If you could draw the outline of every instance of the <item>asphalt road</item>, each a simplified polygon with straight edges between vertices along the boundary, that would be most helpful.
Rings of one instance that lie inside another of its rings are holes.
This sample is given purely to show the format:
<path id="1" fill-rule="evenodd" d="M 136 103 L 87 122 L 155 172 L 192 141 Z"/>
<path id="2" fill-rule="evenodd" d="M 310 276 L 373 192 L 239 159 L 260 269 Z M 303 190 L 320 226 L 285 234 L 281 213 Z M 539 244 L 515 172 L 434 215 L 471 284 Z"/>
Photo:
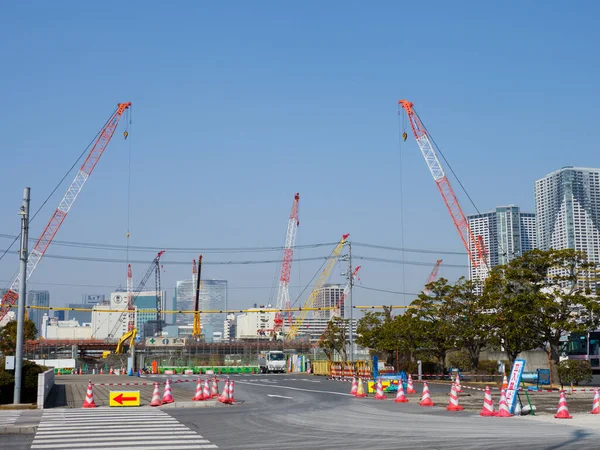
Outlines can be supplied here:
<path id="1" fill-rule="evenodd" d="M 197 431 L 222 449 L 302 449 L 311 448 L 340 449 L 373 447 L 379 449 L 413 449 L 417 447 L 432 449 L 507 449 L 517 448 L 540 449 L 563 449 L 596 448 L 600 433 L 593 430 L 528 421 L 523 418 L 484 418 L 469 412 L 447 412 L 444 407 L 425 408 L 418 406 L 418 394 L 407 404 L 395 404 L 392 400 L 357 399 L 347 394 L 350 384 L 330 381 L 323 378 L 289 374 L 282 375 L 231 376 L 235 381 L 235 398 L 239 403 L 233 406 L 213 408 L 168 410 L 168 413 L 191 429 Z M 438 386 L 431 384 L 432 393 L 447 391 L 447 386 Z"/>

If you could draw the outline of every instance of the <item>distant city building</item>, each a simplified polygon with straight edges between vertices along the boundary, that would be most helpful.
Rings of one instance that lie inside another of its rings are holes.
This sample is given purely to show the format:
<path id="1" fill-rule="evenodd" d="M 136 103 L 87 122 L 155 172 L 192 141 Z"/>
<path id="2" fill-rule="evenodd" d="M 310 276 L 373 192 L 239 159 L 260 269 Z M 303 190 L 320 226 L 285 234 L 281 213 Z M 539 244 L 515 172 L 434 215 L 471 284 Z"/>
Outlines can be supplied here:
<path id="1" fill-rule="evenodd" d="M 470 229 L 475 237 L 481 236 L 485 248 L 487 265 L 490 270 L 499 265 L 503 265 L 516 258 L 521 256 L 526 252 L 536 248 L 536 238 L 535 227 L 536 219 L 534 213 L 522 213 L 519 207 L 511 205 L 498 207 L 493 211 L 485 213 L 471 215 L 467 217 Z M 469 272 L 469 280 L 481 280 L 487 276 L 487 272 L 484 267 L 475 268 L 468 258 Z"/>
<path id="2" fill-rule="evenodd" d="M 85 304 L 92 305 L 99 304 L 105 301 L 106 301 L 106 296 L 103 294 L 83 294 L 82 297 L 82 303 Z"/>
<path id="3" fill-rule="evenodd" d="M 67 310 L 65 313 L 65 320 L 77 320 L 81 324 L 88 323 L 92 322 L 92 311 L 85 311 Z M 70 303 L 66 305 L 68 308 L 79 309 L 83 309 L 85 310 L 90 309 L 95 305 L 85 304 L 78 304 Z"/>
<path id="4" fill-rule="evenodd" d="M 50 301 L 50 296 L 49 291 L 45 290 L 33 290 L 28 292 L 26 300 L 26 305 L 28 306 L 49 307 Z M 39 334 L 42 326 L 42 322 L 44 315 L 48 313 L 48 309 L 29 309 L 27 310 L 30 321 L 31 319 L 35 324 Z"/>
<path id="5" fill-rule="evenodd" d="M 91 321 L 92 335 L 94 339 L 114 341 L 119 339 L 128 329 L 127 300 L 127 292 L 113 292 L 111 296 L 110 302 L 106 304 L 98 304 L 93 307 L 92 317 Z"/>
<path id="6" fill-rule="evenodd" d="M 193 310 L 194 300 L 194 292 L 193 280 L 187 280 L 177 281 L 175 292 L 176 310 Z M 188 325 L 193 324 L 193 314 L 177 314 L 173 319 L 173 324 L 182 325 Z"/>
<path id="7" fill-rule="evenodd" d="M 149 309 L 156 310 L 157 306 L 157 295 L 156 291 L 149 291 L 147 292 L 140 292 L 135 301 L 135 306 L 138 311 L 136 321 L 136 327 L 138 331 L 138 335 L 141 338 L 153 336 L 156 334 L 157 322 L 157 316 L 156 312 L 143 312 L 138 310 L 147 310 Z M 165 310 L 166 300 L 166 291 L 162 291 L 161 300 L 161 310 Z M 144 325 L 152 321 L 151 327 L 149 328 Z M 151 335 L 146 334 L 148 330 L 154 330 Z M 162 322 L 166 323 L 163 317 Z"/>
<path id="8" fill-rule="evenodd" d="M 223 340 L 228 341 L 236 338 L 236 319 L 235 314 L 228 314 L 226 319 L 224 323 Z"/>
<path id="9" fill-rule="evenodd" d="M 58 310 L 54 310 L 52 311 L 53 315 L 53 318 L 55 318 L 59 321 L 64 321 L 65 319 L 65 312 L 64 310 L 56 311 Z"/>
<path id="10" fill-rule="evenodd" d="M 552 249 L 573 249 L 586 252 L 590 261 L 600 263 L 600 169 L 568 167 L 564 167 L 535 182 L 535 199 L 537 218 L 538 247 L 543 250 Z"/>
<path id="11" fill-rule="evenodd" d="M 202 286 L 200 290 L 200 306 L 201 310 L 227 310 L 227 280 L 209 279 L 207 280 L 202 280 Z M 226 318 L 226 313 L 206 313 L 201 315 L 201 326 L 204 337 L 207 342 L 212 342 L 214 334 L 216 331 L 222 336 L 224 328 L 224 322 Z"/>
<path id="12" fill-rule="evenodd" d="M 325 284 L 319 291 L 313 304 L 313 307 L 318 308 L 336 308 L 335 310 L 313 311 L 313 317 L 329 320 L 333 315 L 344 317 L 344 308 L 340 301 L 343 297 L 343 286 L 336 284 Z"/>
<path id="13" fill-rule="evenodd" d="M 258 308 L 252 308 L 247 312 L 236 317 L 235 338 L 240 339 L 247 339 L 256 338 L 259 336 L 268 336 L 272 333 L 266 330 L 273 330 L 274 326 L 275 312 L 265 312 Z"/>
<path id="14" fill-rule="evenodd" d="M 48 340 L 81 340 L 90 339 L 92 335 L 92 328 L 89 324 L 86 326 L 81 326 L 76 320 L 68 321 L 60 321 L 55 318 L 50 318 L 46 313 L 43 317 L 42 324 L 40 332 L 40 336 Z"/>

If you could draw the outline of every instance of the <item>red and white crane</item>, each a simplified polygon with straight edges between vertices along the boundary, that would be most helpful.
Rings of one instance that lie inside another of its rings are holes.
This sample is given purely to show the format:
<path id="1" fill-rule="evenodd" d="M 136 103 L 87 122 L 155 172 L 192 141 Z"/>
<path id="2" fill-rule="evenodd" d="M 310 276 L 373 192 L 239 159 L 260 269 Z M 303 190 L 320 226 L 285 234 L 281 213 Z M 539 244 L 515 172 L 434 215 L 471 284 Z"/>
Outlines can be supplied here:
<path id="1" fill-rule="evenodd" d="M 447 208 L 471 261 L 473 267 L 483 270 L 487 270 L 487 264 L 485 256 L 485 248 L 483 244 L 483 240 L 476 238 L 472 232 L 465 216 L 437 155 L 435 148 L 430 138 L 426 129 L 418 116 L 414 110 L 412 102 L 405 100 L 399 100 L 399 105 L 406 111 L 414 136 Z M 406 133 L 402 136 L 406 139 Z"/>
<path id="2" fill-rule="evenodd" d="M 34 247 L 28 256 L 26 278 L 29 279 L 50 245 L 67 215 L 110 141 L 115 131 L 123 112 L 131 106 L 131 102 L 119 103 L 117 108 L 99 134 L 81 167 L 60 203 Z M 2 300 L 0 311 L 0 321 L 6 316 L 18 298 L 18 291 L 20 280 L 20 273 L 13 282 Z M 127 138 L 127 131 L 123 134 Z"/>
<path id="3" fill-rule="evenodd" d="M 289 286 L 296 235 L 299 224 L 298 214 L 299 200 L 299 193 L 295 193 L 293 203 L 289 217 L 282 262 L 281 275 L 280 275 L 276 309 L 280 310 L 284 308 L 288 310 L 291 306 L 289 294 Z M 278 331 L 282 329 L 284 316 L 281 312 L 275 314 L 274 325 L 274 331 Z M 291 322 L 292 313 L 287 311 L 286 315 Z"/>
<path id="4" fill-rule="evenodd" d="M 442 259 L 438 260 L 437 261 L 428 278 L 425 284 L 425 288 L 423 292 L 428 295 L 431 291 L 427 289 L 427 285 L 433 282 L 437 279 L 437 276 L 440 264 L 442 263 Z"/>

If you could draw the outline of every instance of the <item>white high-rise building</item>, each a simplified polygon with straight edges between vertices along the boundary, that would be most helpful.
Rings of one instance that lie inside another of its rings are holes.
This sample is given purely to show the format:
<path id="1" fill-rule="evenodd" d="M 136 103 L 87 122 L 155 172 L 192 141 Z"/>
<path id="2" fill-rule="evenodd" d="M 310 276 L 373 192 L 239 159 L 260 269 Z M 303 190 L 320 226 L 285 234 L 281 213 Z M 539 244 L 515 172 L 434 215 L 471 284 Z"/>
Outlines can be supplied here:
<path id="1" fill-rule="evenodd" d="M 589 260 L 596 263 L 600 263 L 600 169 L 568 167 L 564 167 L 535 182 L 535 199 L 537 219 L 537 231 L 538 247 L 543 250 L 554 249 L 573 249 L 586 252 Z"/>
<path id="2" fill-rule="evenodd" d="M 319 291 L 313 305 L 314 308 L 336 308 L 335 310 L 313 311 L 313 318 L 330 319 L 334 315 L 344 318 L 344 305 L 340 303 L 343 293 L 344 287 L 338 284 L 325 284 Z"/>
<path id="3" fill-rule="evenodd" d="M 490 212 L 468 216 L 468 220 L 471 231 L 477 240 L 480 236 L 485 246 L 487 266 L 490 270 L 496 266 L 505 264 L 528 251 L 536 248 L 535 213 L 522 213 L 517 205 L 501 206 Z M 487 271 L 475 268 L 469 258 L 469 280 L 480 280 L 487 276 Z"/>
<path id="4" fill-rule="evenodd" d="M 175 295 L 176 296 L 175 303 L 176 310 L 187 311 L 193 310 L 194 302 L 195 288 L 193 285 L 193 280 L 187 280 L 177 281 Z M 193 314 L 177 314 L 174 323 L 178 325 L 189 325 L 193 324 Z"/>

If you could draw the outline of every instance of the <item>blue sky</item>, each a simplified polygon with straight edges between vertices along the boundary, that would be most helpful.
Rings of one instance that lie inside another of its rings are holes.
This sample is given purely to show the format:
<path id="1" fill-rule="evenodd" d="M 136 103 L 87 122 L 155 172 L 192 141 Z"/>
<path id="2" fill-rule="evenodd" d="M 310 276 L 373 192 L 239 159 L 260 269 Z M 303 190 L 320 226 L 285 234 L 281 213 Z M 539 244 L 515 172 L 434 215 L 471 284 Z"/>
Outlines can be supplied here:
<path id="1" fill-rule="evenodd" d="M 0 71 L 3 185 L 0 191 L 0 234 L 18 233 L 17 213 L 24 185 L 32 187 L 32 210 L 36 210 L 120 101 L 133 101 L 130 140 L 124 141 L 118 131 L 59 233 L 56 240 L 125 245 L 127 226 L 128 153 L 132 149 L 130 245 L 166 247 L 165 263 L 190 261 L 190 266 L 165 264 L 163 283 L 172 295 L 175 280 L 189 278 L 194 254 L 169 252 L 169 248 L 281 246 L 294 192 L 301 192 L 298 245 L 338 241 L 345 232 L 356 242 L 432 250 L 432 253 L 403 253 L 354 247 L 354 255 L 423 262 L 429 265 L 404 265 L 355 260 L 362 265 L 361 286 L 401 292 L 419 292 L 436 259 L 465 266 L 466 256 L 436 254 L 442 251 L 461 251 L 461 244 L 414 139 L 400 145 L 397 99 L 410 99 L 481 211 L 512 203 L 533 211 L 533 181 L 565 165 L 598 167 L 599 32 L 595 19 L 600 11 L 597 1 L 581 1 L 567 8 L 565 2 L 376 2 L 305 2 L 299 3 L 265 2 L 105 2 L 101 4 L 24 2 L 4 2 L 0 7 L 0 38 L 4 64 Z M 82 293 L 108 293 L 114 285 L 125 284 L 125 264 L 49 259 L 41 262 L 28 287 L 49 289 L 55 305 L 79 300 Z M 204 276 L 229 280 L 231 307 L 267 302 L 277 265 L 210 265 L 211 261 L 276 259 L 277 253 L 205 253 Z M 47 255 L 124 259 L 125 252 L 52 246 Z M 312 279 L 321 262 L 308 261 L 293 264 L 292 298 Z M 356 288 L 355 304 L 401 304 L 411 298 Z M 66 182 L 31 225 L 32 238 L 39 235 L 67 187 Z M 18 268 L 17 256 L 11 254 L 0 261 L 0 279 L 9 280 Z M 442 267 L 441 274 L 452 279 L 466 273 L 466 269 Z M 297 251 L 298 257 L 323 256 L 329 248 Z M 152 252 L 130 252 L 130 258 L 151 262 Z M 453 182 L 466 214 L 475 212 Z M 146 262 L 133 267 L 136 280 L 147 270 Z M 338 266 L 330 280 L 341 280 Z M 0 237 L 4 249 L 11 241 Z"/>

